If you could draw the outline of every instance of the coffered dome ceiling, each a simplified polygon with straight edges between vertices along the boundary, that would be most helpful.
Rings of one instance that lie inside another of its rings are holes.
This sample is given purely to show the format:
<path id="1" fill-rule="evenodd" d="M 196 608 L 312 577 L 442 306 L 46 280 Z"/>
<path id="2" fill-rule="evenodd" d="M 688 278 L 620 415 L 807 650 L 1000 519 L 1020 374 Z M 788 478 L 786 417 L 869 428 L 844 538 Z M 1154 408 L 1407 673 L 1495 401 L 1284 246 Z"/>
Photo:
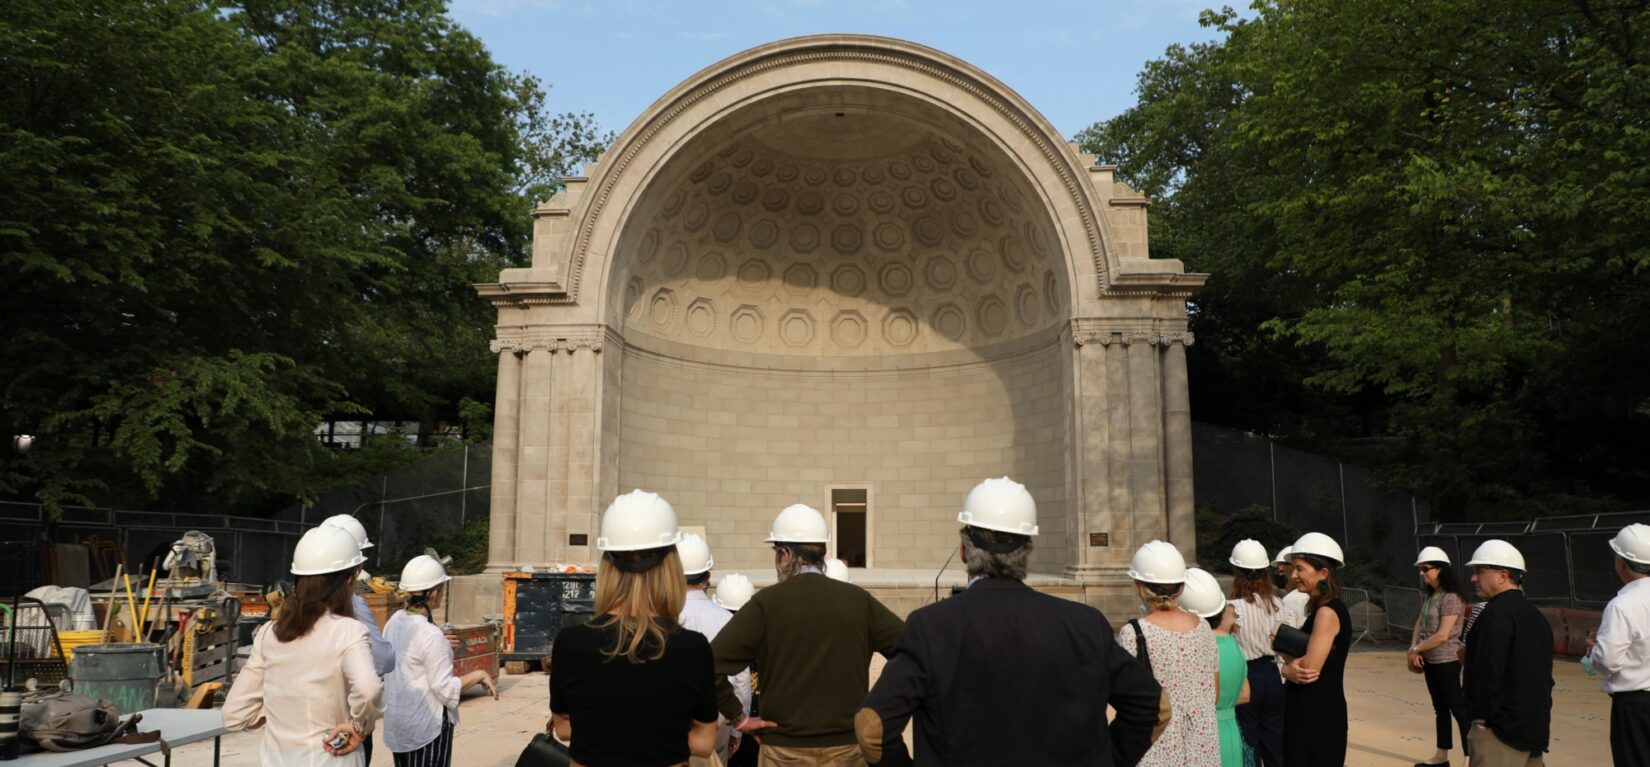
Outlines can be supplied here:
<path id="1" fill-rule="evenodd" d="M 996 149 L 895 113 L 872 110 L 841 112 L 829 108 L 760 123 L 701 152 L 683 152 L 688 164 L 662 172 L 626 230 L 622 303 L 626 341 L 645 348 L 651 338 L 697 347 L 788 355 L 870 356 L 1013 347 L 1009 342 L 1052 328 L 1065 318 L 1067 289 L 1052 223 L 1022 174 Z"/>

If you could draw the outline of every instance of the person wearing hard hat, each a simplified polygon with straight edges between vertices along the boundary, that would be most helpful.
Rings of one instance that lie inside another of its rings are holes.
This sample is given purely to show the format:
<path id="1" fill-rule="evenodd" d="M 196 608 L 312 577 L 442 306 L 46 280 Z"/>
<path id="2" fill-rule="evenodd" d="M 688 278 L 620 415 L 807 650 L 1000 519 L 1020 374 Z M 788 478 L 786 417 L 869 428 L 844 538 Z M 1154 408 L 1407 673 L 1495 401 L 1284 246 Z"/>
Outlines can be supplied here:
<path id="1" fill-rule="evenodd" d="M 384 744 L 391 750 L 396 767 L 446 767 L 452 763 L 453 733 L 459 721 L 458 708 L 462 691 L 480 683 L 497 699 L 499 693 L 492 678 L 485 670 L 477 669 L 461 677 L 453 674 L 453 653 L 445 633 L 433 623 L 433 613 L 441 604 L 449 577 L 440 561 L 428 555 L 420 555 L 407 562 L 402 571 L 399 585 L 406 605 L 386 622 L 386 631 L 400 661 L 385 681 Z"/>
<path id="2" fill-rule="evenodd" d="M 749 602 L 756 590 L 747 576 L 741 573 L 730 573 L 722 578 L 716 587 L 713 597 L 714 603 L 731 613 L 736 612 Z M 755 767 L 759 764 L 761 746 L 755 737 L 742 737 L 736 750 L 731 751 L 727 763 L 728 767 Z M 754 665 L 748 670 L 750 696 L 746 702 L 746 715 L 753 718 L 760 718 L 760 696 L 758 688 L 759 671 Z"/>
<path id="3" fill-rule="evenodd" d="M 863 588 L 830 579 L 822 574 L 829 535 L 824 517 L 815 509 L 798 503 L 779 512 L 766 540 L 773 545 L 778 584 L 759 590 L 720 632 L 712 644 L 715 655 L 720 712 L 742 733 L 761 737 L 761 763 L 829 767 L 865 764 L 854 736 L 853 717 L 869 687 L 868 670 L 871 652 L 891 655 L 903 622 Z M 725 677 L 754 666 L 759 669 L 763 708 L 761 717 L 746 715 L 732 685 Z"/>
<path id="4" fill-rule="evenodd" d="M 1525 598 L 1521 586 L 1527 569 L 1522 554 L 1508 542 L 1492 539 L 1480 545 L 1467 563 L 1476 592 L 1485 604 L 1467 638 L 1465 669 L 1465 696 L 1472 725 L 1467 739 L 1473 767 L 1524 767 L 1544 764 L 1544 753 L 1549 745 L 1553 678 L 1553 641 L 1551 628 L 1536 606 Z"/>
<path id="5" fill-rule="evenodd" d="M 1340 545 L 1325 534 L 1310 532 L 1300 537 L 1290 549 L 1294 589 L 1307 595 L 1306 618 L 1300 629 L 1308 636 L 1305 654 L 1287 658 L 1282 671 L 1285 681 L 1284 763 L 1292 765 L 1344 765 L 1348 739 L 1348 713 L 1344 687 L 1344 671 L 1353 633 L 1350 614 L 1342 598 L 1336 573 L 1346 562 Z"/>
<path id="6" fill-rule="evenodd" d="M 1452 717 L 1460 729 L 1464 752 L 1470 754 L 1466 742 L 1470 727 L 1461 687 L 1460 638 L 1464 627 L 1467 604 L 1460 592 L 1460 584 L 1447 554 L 1437 546 L 1427 546 L 1419 552 L 1415 565 L 1427 595 L 1412 630 L 1413 642 L 1406 657 L 1409 670 L 1423 674 L 1435 716 L 1435 755 L 1420 765 L 1447 765 L 1453 745 L 1451 723 Z"/>
<path id="7" fill-rule="evenodd" d="M 352 586 L 351 590 L 352 606 L 356 617 L 368 631 L 369 643 L 375 669 L 382 680 L 394 670 L 396 661 L 396 650 L 384 635 L 371 608 L 361 594 Z M 363 524 L 350 514 L 338 514 L 328 518 L 321 523 L 321 527 L 333 527 L 349 532 L 363 553 L 374 545 L 370 540 Z M 370 733 L 363 742 L 362 749 L 365 763 L 371 764 L 374 742 Z M 364 571 L 357 570 L 357 582 L 366 578 Z"/>
<path id="8" fill-rule="evenodd" d="M 373 666 L 367 631 L 355 617 L 350 597 L 355 574 L 365 560 L 355 539 L 345 530 L 319 526 L 305 533 L 295 548 L 290 572 L 296 577 L 295 591 L 274 621 L 261 627 L 255 634 L 250 657 L 230 689 L 221 712 L 225 728 L 234 731 L 263 728 L 259 763 L 267 766 L 330 765 L 362 767 L 365 763 L 361 745 L 382 713 L 383 685 Z"/>
<path id="9" fill-rule="evenodd" d="M 1187 570 L 1185 587 L 1180 598 L 1181 608 L 1206 620 L 1215 636 L 1218 654 L 1218 669 L 1215 682 L 1216 698 L 1216 715 L 1219 737 L 1221 767 L 1242 767 L 1255 762 L 1252 750 L 1246 745 L 1236 718 L 1237 707 L 1251 699 L 1251 688 L 1247 678 L 1247 664 L 1233 634 L 1239 625 L 1235 607 L 1227 602 L 1217 579 L 1205 570 L 1193 567 Z"/>
<path id="10" fill-rule="evenodd" d="M 716 605 L 706 594 L 714 562 L 707 542 L 696 534 L 684 534 L 677 547 L 686 580 L 686 595 L 679 622 L 683 628 L 702 633 L 708 641 L 713 641 L 721 629 L 732 618 L 727 610 Z M 724 763 L 728 759 L 730 751 L 738 749 L 738 738 L 732 734 L 731 720 L 722 723 L 718 730 L 715 751 Z M 748 714 L 750 699 L 750 676 L 747 668 L 729 679 Z M 696 757 L 690 761 L 690 767 L 703 763 Z"/>
<path id="11" fill-rule="evenodd" d="M 1624 586 L 1605 607 L 1601 623 L 1584 659 L 1591 672 L 1603 676 L 1602 690 L 1611 697 L 1611 747 L 1616 767 L 1650 765 L 1650 525 L 1634 524 L 1622 529 L 1609 544 L 1615 553 L 1614 568 Z"/>
<path id="12" fill-rule="evenodd" d="M 861 749 L 871 764 L 896 765 L 911 763 L 902 735 L 908 721 L 915 715 L 916 765 L 1094 765 L 1133 764 L 1150 746 L 1163 700 L 1160 686 L 1141 665 L 1115 645 L 1106 617 L 1087 605 L 1039 593 L 1023 584 L 1037 529 L 1035 501 L 1023 486 L 1005 477 L 982 482 L 968 494 L 960 514 L 960 548 L 970 585 L 959 594 L 912 612 L 896 650 L 854 721 Z M 1105 725 L 1107 704 L 1117 709 L 1109 730 Z"/>
<path id="13" fill-rule="evenodd" d="M 1147 767 L 1219 766 L 1220 754 L 1214 682 L 1219 670 L 1218 650 L 1210 625 L 1182 609 L 1179 602 L 1185 586 L 1188 568 L 1180 551 L 1170 543 L 1154 540 L 1142 545 L 1134 554 L 1128 574 L 1142 603 L 1144 617 L 1128 621 L 1117 633 L 1116 642 L 1142 662 L 1162 687 L 1173 714 L 1167 726 L 1138 763 Z"/>
<path id="14" fill-rule="evenodd" d="M 1284 692 L 1278 663 L 1272 648 L 1272 638 L 1283 621 L 1283 603 L 1275 591 L 1270 560 L 1263 545 L 1253 539 L 1244 539 L 1233 548 L 1229 561 L 1233 574 L 1233 597 L 1230 603 L 1236 619 L 1235 642 L 1245 661 L 1249 693 L 1236 710 L 1237 723 L 1245 741 L 1254 753 L 1258 763 L 1267 767 L 1281 766 Z"/>
<path id="15" fill-rule="evenodd" d="M 550 650 L 550 728 L 560 740 L 568 742 L 573 763 L 583 765 L 621 764 L 654 767 L 681 765 L 692 756 L 709 759 L 713 754 L 718 726 L 710 642 L 700 633 L 682 628 L 676 623 L 685 603 L 685 577 L 677 547 L 682 538 L 674 508 L 658 494 L 637 490 L 614 499 L 602 516 L 596 546 L 602 552 L 595 583 L 595 618 L 587 624 L 561 627 Z"/>
<path id="16" fill-rule="evenodd" d="M 1294 564 L 1291 556 L 1292 546 L 1284 546 L 1273 561 L 1277 572 L 1273 584 L 1284 593 L 1281 598 L 1282 608 L 1281 623 L 1299 629 L 1306 621 L 1306 606 L 1310 599 L 1309 595 L 1294 588 Z"/>

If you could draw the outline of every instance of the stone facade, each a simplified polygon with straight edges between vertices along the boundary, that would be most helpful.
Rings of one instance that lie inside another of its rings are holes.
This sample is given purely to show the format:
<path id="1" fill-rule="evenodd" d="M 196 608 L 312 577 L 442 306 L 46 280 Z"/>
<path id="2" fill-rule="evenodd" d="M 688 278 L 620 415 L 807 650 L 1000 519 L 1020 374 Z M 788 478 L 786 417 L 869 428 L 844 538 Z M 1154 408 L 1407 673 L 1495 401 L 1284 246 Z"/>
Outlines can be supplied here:
<path id="1" fill-rule="evenodd" d="M 1185 371 L 1186 299 L 1204 278 L 1146 254 L 1146 201 L 1066 143 L 1027 103 L 985 73 L 937 51 L 883 37 L 823 36 L 782 41 L 741 53 L 700 72 L 659 100 L 581 177 L 535 211 L 533 263 L 479 289 L 498 309 L 498 365 L 490 570 L 594 560 L 595 525 L 608 498 L 637 486 L 669 497 L 685 523 L 705 528 L 721 570 L 771 568 L 771 555 L 761 540 L 775 512 L 794 501 L 829 509 L 832 488 L 862 488 L 869 497 L 867 583 L 878 574 L 934 569 L 956 545 L 955 511 L 974 482 L 1007 473 L 1028 485 L 1039 502 L 1041 527 L 1034 569 L 1098 605 L 1132 605 L 1122 573 L 1136 544 L 1160 537 L 1192 550 L 1190 427 Z"/>

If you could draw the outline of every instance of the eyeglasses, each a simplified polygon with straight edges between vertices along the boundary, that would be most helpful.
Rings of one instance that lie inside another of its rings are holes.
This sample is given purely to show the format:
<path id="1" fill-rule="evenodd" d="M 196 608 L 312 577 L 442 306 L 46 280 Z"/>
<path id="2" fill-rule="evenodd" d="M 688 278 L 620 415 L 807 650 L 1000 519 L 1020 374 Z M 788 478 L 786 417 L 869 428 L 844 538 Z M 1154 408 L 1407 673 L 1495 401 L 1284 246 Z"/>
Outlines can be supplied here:
<path id="1" fill-rule="evenodd" d="M 1417 567 L 1418 572 L 1423 573 L 1439 570 L 1442 568 L 1434 565 L 1421 565 Z"/>

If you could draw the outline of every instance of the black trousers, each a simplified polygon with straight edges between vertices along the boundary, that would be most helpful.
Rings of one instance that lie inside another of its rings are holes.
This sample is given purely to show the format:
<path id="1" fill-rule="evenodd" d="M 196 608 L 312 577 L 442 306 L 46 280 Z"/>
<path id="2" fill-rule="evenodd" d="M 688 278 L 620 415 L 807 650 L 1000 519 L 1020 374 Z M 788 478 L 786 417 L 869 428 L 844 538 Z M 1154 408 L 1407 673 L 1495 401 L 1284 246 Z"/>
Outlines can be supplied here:
<path id="1" fill-rule="evenodd" d="M 1236 707 L 1236 714 L 1241 734 L 1264 767 L 1282 767 L 1284 707 L 1284 689 L 1277 665 L 1272 657 L 1263 657 L 1248 662 L 1248 677 L 1251 695 L 1250 702 Z"/>
<path id="2" fill-rule="evenodd" d="M 368 734 L 364 739 L 361 747 L 364 755 L 364 760 L 363 764 L 370 765 L 373 751 L 373 740 L 372 735 Z"/>
<path id="3" fill-rule="evenodd" d="M 1650 691 L 1633 691 L 1613 694 L 1612 698 L 1610 740 L 1615 767 L 1650 767 Z"/>
<path id="4" fill-rule="evenodd" d="M 1462 666 L 1459 662 L 1452 661 L 1443 663 L 1426 662 L 1423 667 L 1425 680 L 1435 715 L 1436 747 L 1445 750 L 1453 749 L 1451 726 L 1452 717 L 1460 730 L 1463 753 L 1468 753 L 1467 737 L 1471 724 L 1461 685 Z"/>

